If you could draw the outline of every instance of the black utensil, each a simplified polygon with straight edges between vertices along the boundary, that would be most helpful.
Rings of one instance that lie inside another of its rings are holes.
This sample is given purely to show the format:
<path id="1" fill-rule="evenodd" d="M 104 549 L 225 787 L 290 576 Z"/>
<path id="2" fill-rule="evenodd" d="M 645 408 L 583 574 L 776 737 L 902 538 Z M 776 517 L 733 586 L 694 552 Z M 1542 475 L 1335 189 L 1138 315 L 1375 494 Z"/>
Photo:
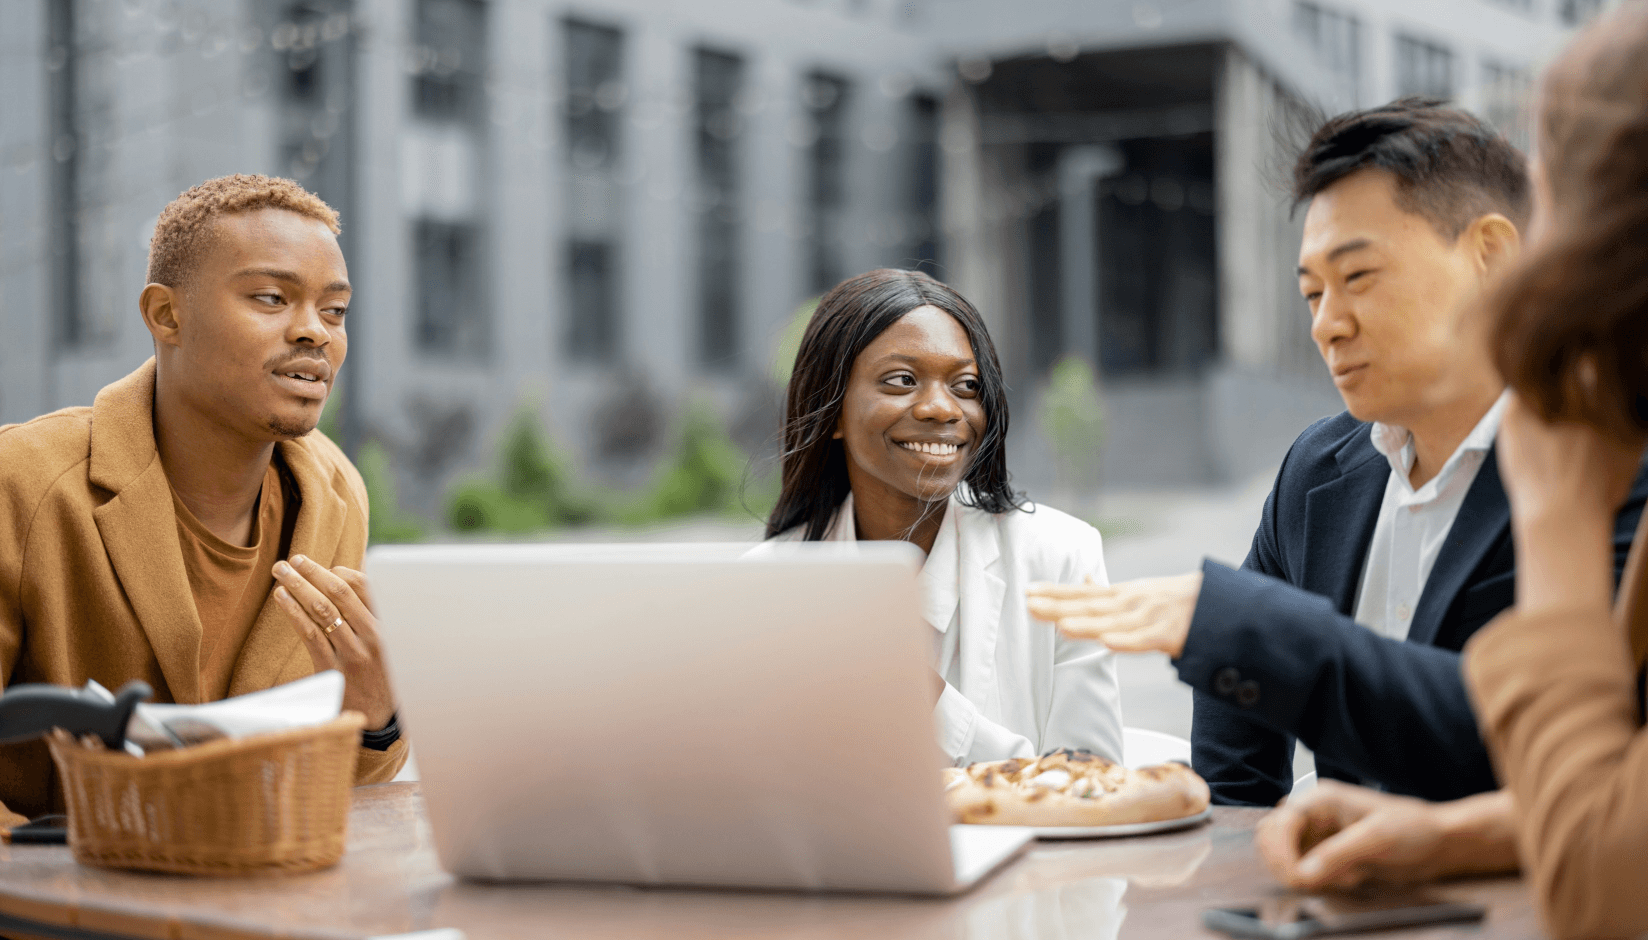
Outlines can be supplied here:
<path id="1" fill-rule="evenodd" d="M 74 735 L 95 734 L 111 750 L 123 749 L 129 722 L 137 704 L 150 698 L 153 690 L 145 682 L 134 680 L 123 685 L 112 702 L 88 689 L 76 689 L 46 684 L 22 684 L 6 689 L 0 697 L 0 744 L 40 738 L 54 728 L 61 728 Z"/>
<path id="2" fill-rule="evenodd" d="M 40 845 L 51 844 L 67 844 L 67 816 L 59 814 L 38 817 L 21 826 L 14 827 L 5 833 L 5 841 L 13 845 L 30 844 Z"/>

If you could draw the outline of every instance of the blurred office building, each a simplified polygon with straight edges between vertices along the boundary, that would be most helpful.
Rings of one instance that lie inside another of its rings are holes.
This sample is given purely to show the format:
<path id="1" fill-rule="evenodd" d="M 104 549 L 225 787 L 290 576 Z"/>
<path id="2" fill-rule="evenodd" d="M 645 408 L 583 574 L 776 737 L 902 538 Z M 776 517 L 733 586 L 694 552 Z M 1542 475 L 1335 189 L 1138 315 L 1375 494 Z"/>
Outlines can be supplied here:
<path id="1" fill-rule="evenodd" d="M 753 453 L 770 447 L 778 418 L 776 353 L 800 306 L 845 276 L 879 265 L 918 267 L 954 283 L 992 322 L 1013 391 L 1015 472 L 1033 491 L 1051 478 L 1035 414 L 1048 369 L 1070 354 L 1094 364 L 1102 387 L 1107 440 L 1096 476 L 1107 485 L 1197 486 L 1271 467 L 1305 423 L 1338 407 L 1312 343 L 1293 273 L 1299 223 L 1275 182 L 1283 149 L 1273 131 L 1305 102 L 1332 111 L 1415 92 L 1455 99 L 1525 141 L 1522 101 L 1538 64 L 1600 3 L 1572 0 L 11 0 L 0 5 L 0 327 L 0 422 L 85 402 L 151 353 L 136 307 L 154 217 L 176 193 L 208 177 L 243 171 L 292 176 L 339 208 L 355 294 L 339 419 L 346 441 L 381 440 L 393 456 L 404 502 L 431 516 L 458 475 L 490 465 L 502 429 L 526 406 L 585 472 L 623 487 L 644 478 L 689 407 L 709 409 Z"/>

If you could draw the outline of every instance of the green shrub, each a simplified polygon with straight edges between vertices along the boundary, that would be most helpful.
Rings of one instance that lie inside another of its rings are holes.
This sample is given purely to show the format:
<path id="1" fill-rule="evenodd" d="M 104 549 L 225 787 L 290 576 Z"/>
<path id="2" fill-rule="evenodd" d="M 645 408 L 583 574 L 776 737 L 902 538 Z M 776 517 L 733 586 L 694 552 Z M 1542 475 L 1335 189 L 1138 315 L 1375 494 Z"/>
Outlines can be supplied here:
<path id="1" fill-rule="evenodd" d="M 369 528 L 369 540 L 374 543 L 414 542 L 422 540 L 425 534 L 423 524 L 413 516 L 401 512 L 398 502 L 389 452 L 382 443 L 374 439 L 363 444 L 356 462 L 366 488 L 370 505 Z"/>
<path id="2" fill-rule="evenodd" d="M 511 496 L 495 483 L 482 479 L 471 479 L 458 484 L 449 498 L 448 523 L 455 531 L 467 533 L 493 533 L 523 535 L 551 528 L 552 523 L 541 505 Z"/>
<path id="3" fill-rule="evenodd" d="M 712 410 L 700 403 L 689 409 L 674 449 L 645 491 L 637 497 L 613 492 L 581 480 L 543 432 L 535 414 L 526 408 L 517 415 L 500 444 L 497 478 L 471 477 L 455 486 L 447 500 L 447 523 L 455 532 L 528 535 L 560 527 L 615 521 L 630 525 L 642 525 L 699 514 L 744 512 L 740 495 L 747 458 Z M 752 487 L 756 513 L 776 501 L 776 486 Z"/>
<path id="4" fill-rule="evenodd" d="M 1069 355 L 1059 360 L 1050 372 L 1047 388 L 1042 399 L 1040 416 L 1043 430 L 1054 452 L 1055 464 L 1061 482 L 1070 487 L 1092 486 L 1097 483 L 1099 454 L 1104 440 L 1105 421 L 1096 376 L 1091 365 L 1081 356 Z"/>
<path id="5" fill-rule="evenodd" d="M 639 523 L 697 514 L 733 512 L 739 509 L 739 492 L 748 456 L 731 439 L 722 424 L 708 408 L 699 403 L 689 410 L 675 452 L 658 476 L 647 498 L 628 515 L 627 521 Z"/>
<path id="6" fill-rule="evenodd" d="M 421 541 L 425 535 L 423 523 L 414 516 L 402 512 L 398 502 L 390 453 L 380 441 L 371 438 L 365 442 L 354 456 L 354 462 L 367 491 L 369 506 L 369 542 L 376 544 L 414 542 Z M 325 402 L 317 429 L 340 447 L 344 444 L 341 434 L 342 391 L 334 389 Z"/>
<path id="7" fill-rule="evenodd" d="M 583 491 L 569 464 L 544 433 L 537 413 L 529 407 L 523 407 L 513 420 L 500 445 L 497 483 L 481 478 L 471 478 L 460 483 L 448 498 L 447 522 L 455 531 L 476 533 L 483 532 L 522 535 L 566 525 L 586 525 L 609 515 L 601 499 Z"/>
<path id="8" fill-rule="evenodd" d="M 781 334 L 774 356 L 772 371 L 776 385 L 781 389 L 787 388 L 805 331 L 817 307 L 819 298 L 814 298 L 803 303 L 793 312 L 790 320 Z"/>

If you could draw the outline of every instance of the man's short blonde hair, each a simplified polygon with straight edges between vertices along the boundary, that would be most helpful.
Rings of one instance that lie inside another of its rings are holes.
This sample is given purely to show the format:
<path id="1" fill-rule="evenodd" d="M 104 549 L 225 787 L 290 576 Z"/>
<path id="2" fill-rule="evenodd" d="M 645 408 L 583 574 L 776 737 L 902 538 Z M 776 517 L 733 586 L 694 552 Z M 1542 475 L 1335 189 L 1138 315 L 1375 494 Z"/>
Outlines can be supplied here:
<path id="1" fill-rule="evenodd" d="M 156 223 L 149 250 L 147 281 L 176 288 L 182 284 L 198 263 L 202 252 L 210 245 L 213 225 L 219 216 L 272 208 L 283 209 L 323 222 L 334 235 L 341 232 L 338 213 L 318 197 L 292 180 L 249 174 L 237 174 L 208 180 L 182 193 L 162 210 Z"/>

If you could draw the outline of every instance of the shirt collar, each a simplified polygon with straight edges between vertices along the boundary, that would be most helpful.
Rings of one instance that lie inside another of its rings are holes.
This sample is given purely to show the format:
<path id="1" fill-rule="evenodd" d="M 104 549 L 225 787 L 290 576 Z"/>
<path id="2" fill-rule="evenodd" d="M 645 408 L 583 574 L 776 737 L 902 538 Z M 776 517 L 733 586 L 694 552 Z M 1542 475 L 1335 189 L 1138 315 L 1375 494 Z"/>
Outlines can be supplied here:
<path id="1" fill-rule="evenodd" d="M 838 508 L 830 527 L 822 540 L 837 542 L 856 542 L 856 526 L 853 495 L 850 490 Z"/>
<path id="2" fill-rule="evenodd" d="M 946 514 L 932 549 L 925 559 L 919 578 L 923 588 L 923 617 L 939 632 L 946 633 L 959 603 L 960 557 L 960 515 L 957 498 L 953 493 L 945 509 Z M 853 542 L 857 540 L 853 497 L 850 491 L 839 508 L 824 541 Z"/>
<path id="3" fill-rule="evenodd" d="M 1444 464 L 1440 472 L 1416 491 L 1410 486 L 1409 475 L 1416 456 L 1411 431 L 1399 425 L 1375 422 L 1371 431 L 1371 444 L 1389 461 L 1404 504 L 1429 502 L 1448 488 L 1460 466 L 1468 460 L 1476 463 L 1492 447 L 1510 397 L 1510 390 L 1506 389 Z"/>

